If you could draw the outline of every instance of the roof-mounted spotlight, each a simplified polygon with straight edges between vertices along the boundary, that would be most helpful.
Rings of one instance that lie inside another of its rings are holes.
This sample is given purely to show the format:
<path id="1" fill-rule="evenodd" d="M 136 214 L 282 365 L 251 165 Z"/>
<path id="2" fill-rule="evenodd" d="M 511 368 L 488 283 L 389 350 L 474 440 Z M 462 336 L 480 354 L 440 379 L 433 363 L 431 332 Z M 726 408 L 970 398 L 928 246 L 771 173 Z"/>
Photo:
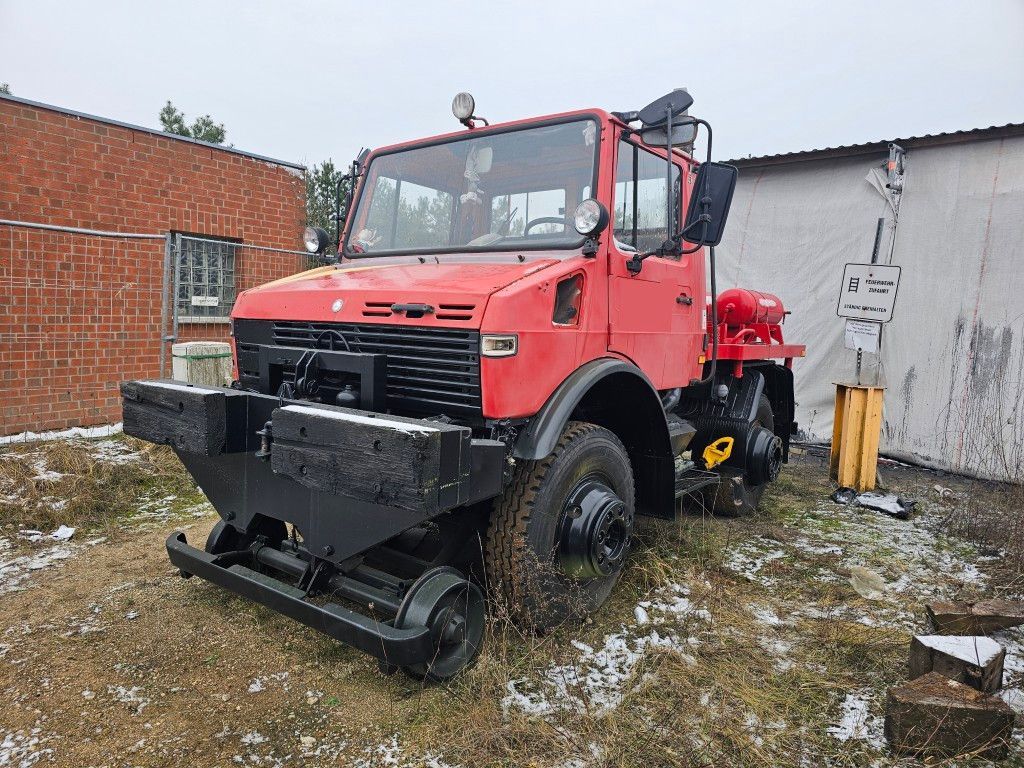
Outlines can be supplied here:
<path id="1" fill-rule="evenodd" d="M 462 124 L 471 129 L 475 127 L 474 121 L 478 120 L 482 122 L 485 126 L 490 125 L 486 119 L 474 115 L 475 105 L 475 101 L 472 95 L 467 92 L 459 92 L 454 98 L 452 102 L 452 113 Z"/>

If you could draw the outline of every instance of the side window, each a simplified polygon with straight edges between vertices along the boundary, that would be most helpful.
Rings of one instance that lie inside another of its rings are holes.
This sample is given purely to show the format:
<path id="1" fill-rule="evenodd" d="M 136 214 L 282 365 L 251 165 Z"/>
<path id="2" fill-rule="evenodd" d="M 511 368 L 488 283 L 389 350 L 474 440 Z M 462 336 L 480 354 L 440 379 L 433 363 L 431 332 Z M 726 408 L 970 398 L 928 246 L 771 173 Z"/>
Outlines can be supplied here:
<path id="1" fill-rule="evenodd" d="M 619 147 L 615 185 L 614 235 L 620 246 L 639 251 L 648 251 L 659 248 L 669 235 L 669 228 L 666 224 L 666 177 L 665 160 L 627 141 L 621 141 Z M 679 223 L 680 173 L 678 166 L 673 165 L 672 192 L 674 200 L 672 230 L 677 231 Z"/>

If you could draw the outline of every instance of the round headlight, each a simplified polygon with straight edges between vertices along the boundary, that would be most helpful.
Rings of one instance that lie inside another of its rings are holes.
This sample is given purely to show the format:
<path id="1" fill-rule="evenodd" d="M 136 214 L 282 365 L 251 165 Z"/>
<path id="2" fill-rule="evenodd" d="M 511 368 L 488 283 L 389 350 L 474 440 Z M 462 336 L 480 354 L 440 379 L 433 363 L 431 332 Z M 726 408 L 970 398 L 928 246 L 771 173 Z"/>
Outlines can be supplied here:
<path id="1" fill-rule="evenodd" d="M 307 251 L 311 253 L 319 253 L 325 251 L 329 243 L 329 239 L 326 231 L 318 227 L 308 226 L 304 229 L 303 239 L 304 245 Z"/>
<path id="2" fill-rule="evenodd" d="M 595 199 L 590 198 L 581 202 L 577 207 L 574 214 L 574 227 L 581 235 L 590 236 L 598 233 L 605 228 L 609 220 L 609 215 L 605 206 Z"/>
<path id="3" fill-rule="evenodd" d="M 467 92 L 460 92 L 454 98 L 452 102 L 452 111 L 455 117 L 461 121 L 466 120 L 473 116 L 475 105 L 474 97 Z"/>

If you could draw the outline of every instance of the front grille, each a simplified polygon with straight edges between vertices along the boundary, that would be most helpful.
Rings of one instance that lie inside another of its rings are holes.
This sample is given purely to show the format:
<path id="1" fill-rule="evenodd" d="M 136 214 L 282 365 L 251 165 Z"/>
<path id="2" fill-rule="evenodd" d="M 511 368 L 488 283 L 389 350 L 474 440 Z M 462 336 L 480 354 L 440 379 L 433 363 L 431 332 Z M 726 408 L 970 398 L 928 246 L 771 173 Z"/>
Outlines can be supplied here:
<path id="1" fill-rule="evenodd" d="M 394 411 L 432 414 L 447 413 L 480 414 L 482 410 L 479 359 L 480 339 L 478 331 L 446 328 L 430 328 L 398 325 L 276 321 L 272 324 L 274 344 L 295 347 L 313 347 L 318 336 L 329 330 L 340 332 L 353 352 L 386 354 L 388 408 Z M 342 345 L 335 343 L 334 349 L 343 349 Z"/>

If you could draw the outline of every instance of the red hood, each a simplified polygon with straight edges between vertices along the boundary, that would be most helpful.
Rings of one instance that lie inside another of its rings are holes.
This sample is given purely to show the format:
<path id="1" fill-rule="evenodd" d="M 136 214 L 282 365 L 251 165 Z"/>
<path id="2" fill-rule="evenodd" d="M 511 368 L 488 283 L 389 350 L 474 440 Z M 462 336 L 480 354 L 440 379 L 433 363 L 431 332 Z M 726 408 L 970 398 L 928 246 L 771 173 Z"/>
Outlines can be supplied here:
<path id="1" fill-rule="evenodd" d="M 554 259 L 541 259 L 522 263 L 449 263 L 362 265 L 351 267 L 322 267 L 245 291 L 238 296 L 232 314 L 234 318 L 355 322 L 405 322 L 405 316 L 391 313 L 391 304 L 428 304 L 435 310 L 418 321 L 436 325 L 479 326 L 488 296 L 531 274 L 558 262 Z"/>

